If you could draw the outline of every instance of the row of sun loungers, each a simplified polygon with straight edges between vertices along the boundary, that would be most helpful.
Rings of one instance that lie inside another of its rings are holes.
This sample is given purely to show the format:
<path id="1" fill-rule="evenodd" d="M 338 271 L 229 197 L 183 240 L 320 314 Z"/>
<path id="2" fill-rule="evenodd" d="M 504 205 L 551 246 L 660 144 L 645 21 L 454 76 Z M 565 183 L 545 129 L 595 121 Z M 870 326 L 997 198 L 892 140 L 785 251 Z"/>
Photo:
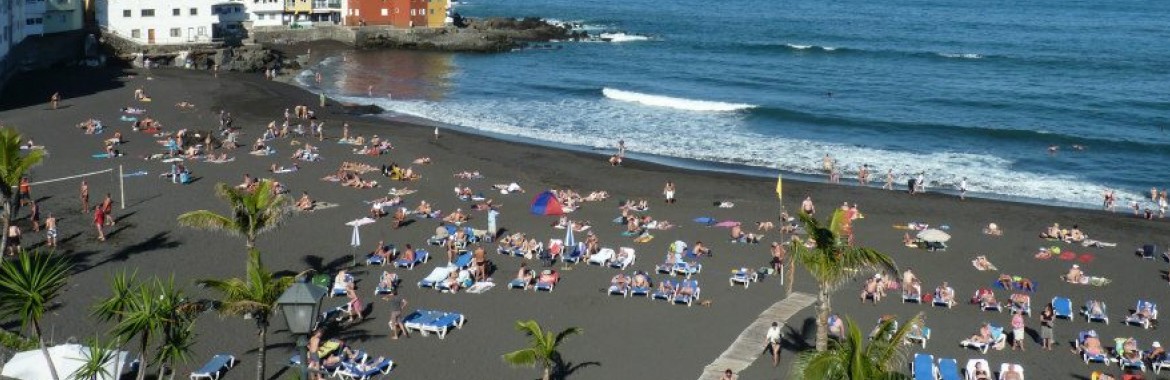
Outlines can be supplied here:
<path id="1" fill-rule="evenodd" d="M 915 380 L 958 380 L 962 379 L 971 380 L 977 379 L 977 372 L 984 371 L 988 378 L 992 378 L 988 362 L 984 359 L 970 359 L 965 368 L 965 376 L 961 375 L 957 360 L 950 358 L 941 358 L 936 361 L 933 355 L 916 353 L 911 364 L 911 371 Z M 1010 372 L 1016 372 L 1021 380 L 1025 379 L 1023 365 L 1011 363 L 1002 363 L 996 378 L 1002 380 L 1007 379 Z"/>
<path id="2" fill-rule="evenodd" d="M 1147 368 L 1147 364 L 1144 359 L 1148 351 L 1138 350 L 1131 356 L 1127 356 L 1125 346 L 1127 342 L 1133 338 L 1115 337 L 1112 349 L 1108 350 L 1100 346 L 1100 340 L 1095 330 L 1080 331 L 1074 344 L 1083 361 L 1087 364 L 1092 363 L 1101 363 L 1108 366 L 1115 362 L 1123 369 L 1136 369 L 1144 372 Z M 1170 368 L 1170 357 L 1164 356 L 1148 364 L 1149 368 L 1159 373 L 1161 369 Z M 1093 348 L 1088 343 L 1089 339 L 1097 339 L 1097 344 Z M 1137 348 L 1137 341 L 1133 340 L 1133 348 Z"/>

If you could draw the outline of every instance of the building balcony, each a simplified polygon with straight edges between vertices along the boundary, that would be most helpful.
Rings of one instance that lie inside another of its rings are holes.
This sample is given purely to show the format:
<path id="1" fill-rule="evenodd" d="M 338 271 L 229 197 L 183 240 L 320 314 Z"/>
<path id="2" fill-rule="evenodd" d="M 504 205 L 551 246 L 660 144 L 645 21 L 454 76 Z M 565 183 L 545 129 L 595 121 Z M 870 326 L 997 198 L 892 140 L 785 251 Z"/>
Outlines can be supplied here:
<path id="1" fill-rule="evenodd" d="M 46 9 L 49 11 L 73 11 L 81 9 L 80 2 L 79 0 L 49 0 L 45 2 L 46 4 Z"/>
<path id="2" fill-rule="evenodd" d="M 343 7 L 340 0 L 313 0 L 312 5 L 312 10 L 339 10 Z"/>

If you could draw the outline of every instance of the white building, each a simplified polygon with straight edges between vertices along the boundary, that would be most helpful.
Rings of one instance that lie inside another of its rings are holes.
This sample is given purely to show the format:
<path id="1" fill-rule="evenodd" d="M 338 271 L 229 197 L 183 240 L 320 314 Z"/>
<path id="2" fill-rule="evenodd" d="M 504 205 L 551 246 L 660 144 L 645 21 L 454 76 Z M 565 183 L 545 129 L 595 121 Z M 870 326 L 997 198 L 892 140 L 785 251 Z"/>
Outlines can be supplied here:
<path id="1" fill-rule="evenodd" d="M 44 23 L 46 8 L 45 0 L 9 0 L 15 2 L 20 1 L 24 2 L 24 21 L 22 37 L 27 36 L 39 35 L 44 34 Z"/>
<path id="2" fill-rule="evenodd" d="M 224 0 L 96 0 L 95 8 L 98 25 L 106 31 L 134 41 L 141 44 L 171 44 L 208 43 L 242 31 L 242 22 L 250 20 L 250 14 L 246 12 L 244 2 Z"/>
<path id="3" fill-rule="evenodd" d="M 285 16 L 285 7 L 284 0 L 253 0 L 247 3 L 247 11 L 255 16 L 252 20 L 254 26 L 277 26 L 286 24 L 290 20 L 290 16 Z"/>

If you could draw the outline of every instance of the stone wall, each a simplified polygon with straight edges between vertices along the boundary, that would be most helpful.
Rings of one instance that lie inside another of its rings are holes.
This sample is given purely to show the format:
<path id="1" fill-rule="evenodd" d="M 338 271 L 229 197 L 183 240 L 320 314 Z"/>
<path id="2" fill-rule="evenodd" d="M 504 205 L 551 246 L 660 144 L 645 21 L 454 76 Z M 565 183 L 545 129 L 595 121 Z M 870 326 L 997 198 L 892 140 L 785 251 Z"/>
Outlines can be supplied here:
<path id="1" fill-rule="evenodd" d="M 294 29 L 284 26 L 258 26 L 252 28 L 250 35 L 257 44 L 269 44 L 284 45 L 326 40 L 337 41 L 349 45 L 355 45 L 355 34 L 353 29 L 340 26 L 319 26 Z"/>

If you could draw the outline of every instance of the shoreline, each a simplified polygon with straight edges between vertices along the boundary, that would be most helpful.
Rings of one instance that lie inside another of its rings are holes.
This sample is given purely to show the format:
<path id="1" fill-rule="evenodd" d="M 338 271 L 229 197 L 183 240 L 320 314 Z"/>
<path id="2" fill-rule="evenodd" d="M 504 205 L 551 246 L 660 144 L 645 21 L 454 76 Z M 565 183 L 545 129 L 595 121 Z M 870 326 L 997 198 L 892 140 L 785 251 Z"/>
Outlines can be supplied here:
<path id="1" fill-rule="evenodd" d="M 813 184 L 882 190 L 881 181 L 871 181 L 871 185 L 863 186 L 857 183 L 857 176 L 843 176 L 840 183 L 830 183 L 825 175 L 804 173 L 751 165 L 633 152 L 627 152 L 627 160 L 637 160 L 679 170 L 740 175 L 757 179 L 770 179 L 774 182 L 778 175 L 782 175 L 785 183 L 791 181 Z M 596 155 L 603 160 L 617 149 L 554 142 L 525 136 L 491 132 L 474 128 L 396 112 L 371 103 L 359 104 L 331 99 L 335 101 L 381 109 L 383 113 L 364 116 L 447 129 L 498 140 L 546 148 Z M 1104 210 L 1098 203 L 1082 203 L 1032 197 L 968 191 L 967 198 L 1049 207 L 1066 208 L 1100 212 L 1104 214 L 1125 214 L 1131 211 L 1121 199 L 1113 211 Z M 327 59 L 353 50 L 346 46 L 327 42 L 323 43 L 292 45 L 289 49 L 303 50 L 306 46 L 324 53 L 314 53 L 311 60 L 299 71 L 281 76 L 277 81 L 294 86 L 315 95 L 321 94 L 302 82 L 302 76 Z M 959 190 L 944 186 L 928 187 L 926 193 L 959 199 Z M 900 178 L 890 191 L 906 193 L 905 178 Z M 870 178 L 878 178 L 881 173 L 873 173 Z M 1144 199 L 1142 204 L 1148 204 L 1150 200 Z"/>

